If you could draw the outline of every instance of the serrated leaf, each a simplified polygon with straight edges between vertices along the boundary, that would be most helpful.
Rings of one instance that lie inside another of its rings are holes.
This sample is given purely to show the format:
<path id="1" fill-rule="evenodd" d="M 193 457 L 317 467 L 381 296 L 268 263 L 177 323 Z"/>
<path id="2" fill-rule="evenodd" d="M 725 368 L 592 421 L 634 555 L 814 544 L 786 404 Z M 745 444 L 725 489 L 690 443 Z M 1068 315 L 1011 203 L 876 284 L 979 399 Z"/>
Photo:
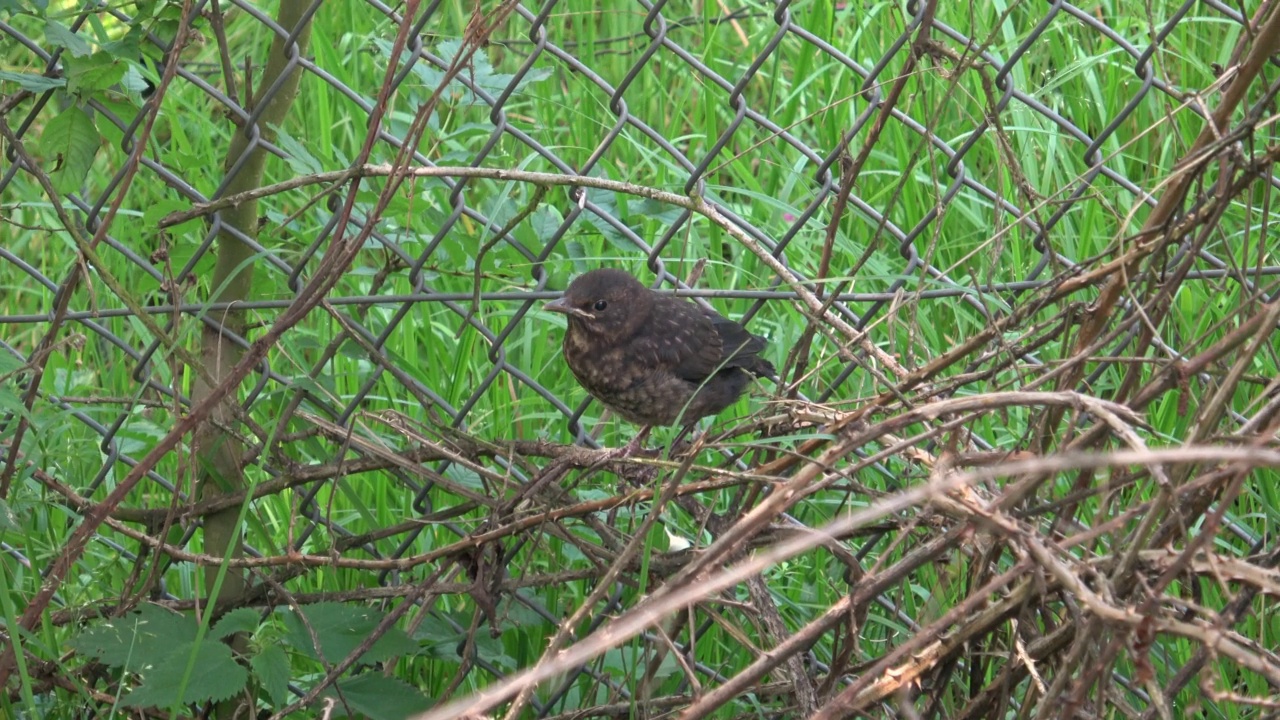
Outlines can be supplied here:
<path id="1" fill-rule="evenodd" d="M 172 652 L 174 645 L 195 640 L 196 626 L 192 619 L 152 605 L 143 606 L 121 618 L 107 620 L 90 627 L 72 640 L 70 645 L 79 652 L 94 656 L 106 664 L 141 672 L 143 663 L 155 663 Z"/>
<path id="2" fill-rule="evenodd" d="M 167 662 L 158 662 L 141 672 L 141 683 L 121 700 L 124 705 L 132 707 L 157 707 L 166 708 L 174 705 L 224 700 L 243 690 L 248 678 L 248 671 L 236 662 L 230 648 L 223 643 L 207 639 L 198 642 L 190 641 L 173 644 Z M 185 677 L 186 685 L 179 698 L 178 691 Z M 190 676 L 186 677 L 189 666 Z"/>
<path id="3" fill-rule="evenodd" d="M 530 219 L 530 225 L 534 232 L 537 239 L 544 242 L 550 239 L 560 227 L 563 222 L 563 217 L 558 208 L 552 205 L 543 204 L 536 209 Z"/>
<path id="4" fill-rule="evenodd" d="M 88 174 L 99 145 L 100 136 L 91 118 L 81 108 L 73 106 L 53 117 L 45 127 L 40 139 L 40 149 L 46 157 L 53 160 L 60 178 L 70 181 L 73 188 Z M 59 190 L 66 190 L 59 182 Z"/>
<path id="5" fill-rule="evenodd" d="M 133 24 L 125 35 L 106 42 L 101 45 L 102 50 L 116 57 L 132 61 L 138 59 L 142 53 L 142 41 L 145 36 L 145 31 L 141 24 Z"/>
<path id="6" fill-rule="evenodd" d="M 250 666 L 260 685 L 275 705 L 282 705 L 288 700 L 288 683 L 291 678 L 291 668 L 287 654 L 282 647 L 275 645 L 268 645 L 250 659 Z"/>
<path id="7" fill-rule="evenodd" d="M 67 82 L 62 78 L 52 78 L 34 74 L 0 71 L 0 81 L 13 82 L 17 84 L 22 88 L 29 91 L 38 93 L 66 86 Z"/>
<path id="8" fill-rule="evenodd" d="M 374 632 L 384 614 L 371 609 L 349 606 L 337 603 L 318 603 L 303 608 L 302 612 L 319 641 L 324 660 L 333 664 L 344 658 Z M 416 654 L 420 648 L 402 630 L 392 627 L 359 660 L 359 664 L 372 664 L 394 656 Z M 320 658 L 307 628 L 292 609 L 282 610 L 287 632 L 286 640 L 293 647 L 316 660 Z"/>
<path id="9" fill-rule="evenodd" d="M 80 652 L 97 658 L 109 665 L 125 669 L 141 678 L 138 686 L 122 700 L 125 705 L 135 707 L 168 707 L 176 703 L 184 704 L 225 699 L 243 690 L 248 676 L 247 671 L 235 662 L 231 649 L 221 642 L 208 638 L 196 641 L 197 625 L 194 618 L 170 612 L 156 606 L 145 605 L 124 617 L 100 622 L 71 640 L 71 646 Z M 189 667 L 193 668 L 186 687 L 178 696 L 178 689 Z"/>
<path id="10" fill-rule="evenodd" d="M 432 707 L 433 702 L 411 686 L 396 678 L 388 677 L 378 673 L 364 673 L 355 677 L 338 681 L 341 697 L 351 709 L 374 720 L 400 720 L 424 712 Z M 338 697 L 336 692 L 330 689 L 321 694 L 328 697 Z"/>
<path id="11" fill-rule="evenodd" d="M 261 622 L 261 613 L 250 608 L 241 608 L 232 611 L 220 618 L 210 630 L 209 637 L 215 639 L 220 639 L 228 637 L 236 633 L 251 633 L 257 629 Z"/>
<path id="12" fill-rule="evenodd" d="M 140 71 L 136 65 L 126 63 L 126 72 L 120 82 L 121 87 L 135 96 L 140 94 L 150 87 L 150 82 L 144 74 Z"/>
<path id="13" fill-rule="evenodd" d="M 596 228 L 615 249 L 628 254 L 633 253 L 638 249 L 631 238 L 617 226 L 625 226 L 624 218 L 625 208 L 621 203 L 617 194 L 610 191 L 591 190 L 588 195 L 588 199 L 595 205 L 598 212 L 587 212 L 582 215 L 589 224 Z M 609 222 L 605 217 L 613 218 L 614 222 Z"/>
<path id="14" fill-rule="evenodd" d="M 68 91 L 79 96 L 87 96 L 107 89 L 119 83 L 129 68 L 129 64 L 105 52 L 98 52 L 83 58 L 69 58 L 65 64 L 65 72 L 68 82 Z"/>
<path id="15" fill-rule="evenodd" d="M 89 55 L 91 51 L 90 45 L 82 38 L 65 26 L 55 20 L 47 20 L 45 27 L 46 40 L 53 45 L 65 48 L 72 56 L 79 57 Z"/>

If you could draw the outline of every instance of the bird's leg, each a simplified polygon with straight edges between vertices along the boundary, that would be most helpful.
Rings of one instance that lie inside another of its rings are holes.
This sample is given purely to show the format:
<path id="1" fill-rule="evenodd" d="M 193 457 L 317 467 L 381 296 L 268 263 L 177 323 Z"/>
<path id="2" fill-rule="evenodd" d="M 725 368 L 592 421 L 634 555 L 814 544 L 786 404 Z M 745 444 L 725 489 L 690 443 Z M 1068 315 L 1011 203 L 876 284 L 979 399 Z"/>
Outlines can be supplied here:
<path id="1" fill-rule="evenodd" d="M 643 451 L 643 444 L 652 429 L 651 425 L 644 425 L 637 433 L 625 446 L 609 451 L 609 460 L 615 460 L 629 457 Z"/>
<path id="2" fill-rule="evenodd" d="M 691 444 L 685 438 L 690 436 L 694 431 L 696 427 L 696 422 L 685 425 L 672 441 L 670 447 L 671 451 L 670 455 L 674 456 L 680 453 L 683 449 L 681 445 L 683 441 L 685 445 Z"/>

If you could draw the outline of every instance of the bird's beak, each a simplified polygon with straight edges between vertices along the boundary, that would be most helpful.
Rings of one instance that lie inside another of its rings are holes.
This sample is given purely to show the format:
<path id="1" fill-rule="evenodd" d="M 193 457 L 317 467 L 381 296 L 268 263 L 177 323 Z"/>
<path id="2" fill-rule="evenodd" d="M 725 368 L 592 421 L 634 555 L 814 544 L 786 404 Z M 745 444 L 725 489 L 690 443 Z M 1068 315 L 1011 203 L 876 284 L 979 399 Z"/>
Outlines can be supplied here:
<path id="1" fill-rule="evenodd" d="M 574 307 L 567 302 L 565 296 L 558 299 L 547 303 L 543 307 L 544 310 L 587 319 L 592 319 L 594 316 L 587 312 L 578 308 Z"/>

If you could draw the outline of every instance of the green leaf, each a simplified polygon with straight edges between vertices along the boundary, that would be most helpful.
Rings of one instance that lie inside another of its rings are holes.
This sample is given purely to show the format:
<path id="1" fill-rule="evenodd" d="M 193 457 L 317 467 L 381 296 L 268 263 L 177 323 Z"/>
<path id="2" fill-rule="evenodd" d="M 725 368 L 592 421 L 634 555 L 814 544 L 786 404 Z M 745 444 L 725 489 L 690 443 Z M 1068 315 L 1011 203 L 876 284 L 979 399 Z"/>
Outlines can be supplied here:
<path id="1" fill-rule="evenodd" d="M 596 212 L 585 212 L 582 217 L 592 226 L 597 229 L 614 248 L 626 254 L 634 253 L 637 248 L 630 238 L 619 229 L 616 225 L 625 225 L 625 206 L 621 203 L 617 192 L 594 190 L 588 190 L 588 199 L 592 201 L 603 215 L 613 218 L 617 223 L 608 222 Z M 592 175 L 607 177 L 605 173 L 597 172 Z"/>
<path id="2" fill-rule="evenodd" d="M 222 639 L 238 633 L 252 633 L 259 627 L 261 619 L 260 613 L 250 608 L 241 608 L 232 611 L 220 618 L 210 631 L 209 637 L 216 639 Z"/>
<path id="3" fill-rule="evenodd" d="M 79 107 L 73 106 L 56 115 L 46 126 L 40 138 L 41 152 L 48 158 L 54 160 L 56 181 L 59 190 L 64 192 L 78 186 L 88 174 L 99 145 L 100 136 L 91 118 Z"/>
<path id="4" fill-rule="evenodd" d="M 132 707 L 169 707 L 175 705 L 224 700 L 243 690 L 248 678 L 248 671 L 236 662 L 230 647 L 220 642 L 205 639 L 197 643 L 193 641 L 174 644 L 166 662 L 159 660 L 142 672 L 140 684 L 122 699 L 122 704 Z M 185 678 L 187 684 L 179 697 L 178 692 Z M 191 667 L 190 677 L 186 677 L 188 666 Z M 195 657 L 193 666 L 191 658 L 194 653 Z"/>
<path id="5" fill-rule="evenodd" d="M 676 222 L 686 211 L 678 206 L 662 202 L 649 198 L 642 198 L 635 208 L 636 214 L 645 216 L 652 220 L 657 220 L 661 226 L 668 227 Z"/>
<path id="6" fill-rule="evenodd" d="M 486 661 L 502 668 L 515 669 L 516 665 L 515 659 L 508 654 L 500 638 L 495 638 L 488 633 L 480 633 L 476 636 L 475 649 L 477 656 Z"/>
<path id="7" fill-rule="evenodd" d="M 606 652 L 601 659 L 604 667 L 614 672 L 623 673 L 631 672 L 637 667 L 643 666 L 647 659 L 641 652 L 634 648 L 628 647 L 621 647 Z M 680 665 L 671 654 L 667 652 L 653 675 L 658 678 L 665 678 L 682 671 Z"/>
<path id="8" fill-rule="evenodd" d="M 84 58 L 69 58 L 65 64 L 65 72 L 68 82 L 68 91 L 80 97 L 86 97 L 105 90 L 119 83 L 129 69 L 128 63 L 106 52 L 98 52 Z"/>
<path id="9" fill-rule="evenodd" d="M 181 22 L 183 8 L 181 3 L 165 2 L 159 4 L 158 9 L 153 15 L 152 31 L 158 36 L 166 41 L 170 41 L 175 38 Z"/>
<path id="10" fill-rule="evenodd" d="M 142 42 L 145 37 L 145 30 L 141 24 L 133 24 L 124 36 L 103 43 L 101 47 L 103 51 L 121 59 L 136 61 L 142 54 Z"/>
<path id="11" fill-rule="evenodd" d="M 231 649 L 223 643 L 207 637 L 197 642 L 196 637 L 198 626 L 193 617 L 171 612 L 153 605 L 145 605 L 123 617 L 97 623 L 74 638 L 70 644 L 77 651 L 97 658 L 107 665 L 121 668 L 138 676 L 140 682 L 123 700 L 123 704 L 134 707 L 160 707 L 225 699 L 243 690 L 248 677 L 247 670 L 235 662 Z M 177 693 L 189 666 L 193 669 L 181 696 Z"/>
<path id="12" fill-rule="evenodd" d="M 145 228 L 147 233 L 153 233 L 160 220 L 171 213 L 191 209 L 191 201 L 174 198 L 165 198 L 148 204 L 144 211 L 141 226 Z M 165 228 L 163 232 L 168 232 L 174 237 L 197 234 L 201 229 L 201 220 L 197 218 L 183 223 Z M 192 253 L 188 253 L 182 258 L 185 260 L 189 259 Z M 199 243 L 194 243 L 197 248 Z"/>
<path id="13" fill-rule="evenodd" d="M 451 465 L 443 472 L 444 476 L 456 482 L 460 485 L 468 489 L 478 492 L 484 492 L 486 488 L 483 480 L 479 474 L 474 471 L 459 465 Z"/>
<path id="14" fill-rule="evenodd" d="M 134 96 L 138 96 L 148 88 L 148 80 L 145 74 L 139 70 L 139 66 L 129 63 L 125 63 L 126 72 L 120 82 L 121 87 Z"/>
<path id="15" fill-rule="evenodd" d="M 281 646 L 272 644 L 265 647 L 250 659 L 250 665 L 261 686 L 273 703 L 278 706 L 284 704 L 288 697 L 288 683 L 291 678 L 291 668 L 287 654 Z"/>
<path id="16" fill-rule="evenodd" d="M 90 627 L 71 641 L 71 646 L 79 652 L 94 656 L 106 664 L 141 672 L 145 663 L 155 663 L 159 657 L 167 655 L 175 645 L 192 641 L 195 637 L 196 627 L 191 619 L 153 605 L 145 605 L 121 618 L 110 619 Z"/>
<path id="17" fill-rule="evenodd" d="M 587 252 L 582 243 L 577 240 L 566 240 L 565 245 L 567 253 L 572 260 L 575 272 L 579 274 L 588 272 L 591 268 L 591 264 L 587 262 L 588 256 Z M 564 280 L 561 285 L 567 285 L 568 280 Z"/>
<path id="18" fill-rule="evenodd" d="M 465 632 L 457 629 L 445 620 L 430 614 L 418 627 L 414 636 L 423 646 L 425 652 L 429 657 L 441 660 L 459 661 L 458 647 L 465 639 Z"/>
<path id="19" fill-rule="evenodd" d="M 337 603 L 318 603 L 304 607 L 301 612 L 320 643 L 320 650 L 326 662 L 335 663 L 344 658 L 372 634 L 383 616 L 380 612 L 367 608 L 353 607 Z M 417 654 L 420 648 L 402 630 L 392 627 L 359 660 L 359 664 L 373 664 L 394 656 Z M 289 645 L 316 660 L 321 660 L 307 627 L 292 609 L 282 611 L 287 630 L 286 639 Z"/>
<path id="20" fill-rule="evenodd" d="M 529 220 L 530 225 L 539 241 L 546 241 L 550 239 L 563 222 L 563 216 L 555 206 L 544 204 L 536 208 Z"/>
<path id="21" fill-rule="evenodd" d="M 24 89 L 33 92 L 43 92 L 53 89 L 65 87 L 67 83 L 64 78 L 52 78 L 34 74 L 0 71 L 0 81 L 14 82 Z"/>
<path id="22" fill-rule="evenodd" d="M 402 720 L 430 709 L 433 703 L 416 689 L 400 680 L 377 673 L 365 673 L 356 677 L 337 681 L 342 698 L 337 707 L 343 707 L 343 701 L 353 710 L 375 720 Z M 327 697 L 340 697 L 334 690 L 330 689 L 321 694 Z"/>
<path id="23" fill-rule="evenodd" d="M 52 45 L 65 48 L 73 57 L 82 57 L 90 54 L 91 48 L 86 41 L 64 25 L 53 20 L 47 20 L 45 27 L 46 40 Z"/>
<path id="24" fill-rule="evenodd" d="M 323 164 L 314 157 L 304 144 L 299 142 L 282 128 L 274 127 L 272 128 L 277 134 L 275 141 L 288 155 L 286 159 L 292 169 L 297 174 L 303 175 L 321 173 L 324 169 Z"/>
<path id="25" fill-rule="evenodd" d="M 26 363 L 20 358 L 16 357 L 9 352 L 0 352 L 0 378 L 15 372 L 24 367 Z"/>

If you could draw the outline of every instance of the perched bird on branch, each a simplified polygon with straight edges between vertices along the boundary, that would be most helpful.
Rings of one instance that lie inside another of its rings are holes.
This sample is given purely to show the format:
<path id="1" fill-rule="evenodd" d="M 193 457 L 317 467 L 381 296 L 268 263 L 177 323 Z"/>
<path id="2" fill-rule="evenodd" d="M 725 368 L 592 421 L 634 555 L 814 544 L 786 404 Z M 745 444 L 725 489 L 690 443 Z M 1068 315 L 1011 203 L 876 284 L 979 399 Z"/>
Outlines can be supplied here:
<path id="1" fill-rule="evenodd" d="M 684 299 L 654 292 L 623 270 L 596 269 L 574 279 L 562 297 L 545 305 L 544 309 L 568 315 L 568 328 L 563 341 L 564 360 L 586 392 L 628 421 L 644 427 L 622 452 L 627 456 L 639 448 L 652 425 L 688 425 L 725 409 L 741 396 L 753 376 L 775 377 L 775 369 L 758 354 L 766 347 L 766 339 L 750 333 L 739 324 Z"/>

